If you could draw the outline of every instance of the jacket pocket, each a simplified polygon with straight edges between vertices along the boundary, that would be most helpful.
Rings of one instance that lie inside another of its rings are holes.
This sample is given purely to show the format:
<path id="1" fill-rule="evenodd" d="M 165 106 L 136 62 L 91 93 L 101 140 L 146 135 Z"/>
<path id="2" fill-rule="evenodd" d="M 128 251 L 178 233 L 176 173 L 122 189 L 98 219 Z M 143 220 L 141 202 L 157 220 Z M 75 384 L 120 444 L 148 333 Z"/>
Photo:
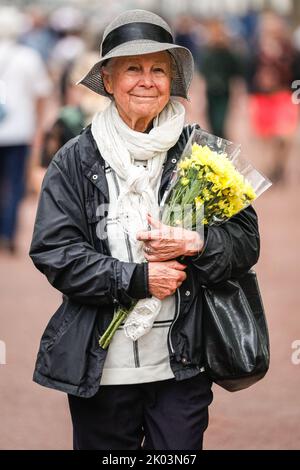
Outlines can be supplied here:
<path id="1" fill-rule="evenodd" d="M 41 348 L 44 350 L 49 350 L 54 345 L 61 335 L 67 330 L 70 323 L 76 314 L 76 310 L 79 310 L 79 305 L 74 304 L 74 309 L 69 308 L 68 300 L 64 300 L 63 302 L 51 318 L 45 330 L 41 339 Z"/>
<path id="2" fill-rule="evenodd" d="M 93 341 L 97 308 L 84 306 L 74 303 L 68 302 L 68 308 L 63 320 L 55 335 L 45 344 L 41 348 L 39 359 L 38 369 L 41 374 L 57 382 L 74 385 L 78 386 L 82 381 L 88 366 L 88 355 Z"/>

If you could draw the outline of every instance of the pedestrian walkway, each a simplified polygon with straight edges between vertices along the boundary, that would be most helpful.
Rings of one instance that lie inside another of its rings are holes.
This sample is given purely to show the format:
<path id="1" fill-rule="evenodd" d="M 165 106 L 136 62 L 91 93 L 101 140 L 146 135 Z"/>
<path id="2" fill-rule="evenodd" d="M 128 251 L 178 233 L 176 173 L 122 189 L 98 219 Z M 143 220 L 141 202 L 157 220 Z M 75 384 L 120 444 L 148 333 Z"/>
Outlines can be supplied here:
<path id="1" fill-rule="evenodd" d="M 300 340 L 299 295 L 298 289 L 300 258 L 299 242 L 300 238 L 299 202 L 298 155 L 295 151 L 290 166 L 290 178 L 287 187 L 275 187 L 258 200 L 256 206 L 259 214 L 261 234 L 261 256 L 257 269 L 270 329 L 272 358 L 270 371 L 265 379 L 247 390 L 232 394 L 214 386 L 214 400 L 210 412 L 210 425 L 205 438 L 205 449 L 300 449 L 300 409 L 299 405 L 300 365 L 293 365 L 291 358 L 293 340 Z M 31 378 L 40 337 L 50 317 L 60 303 L 60 294 L 49 285 L 46 280 L 34 267 L 27 255 L 36 207 L 36 199 L 28 198 L 23 204 L 19 232 L 19 255 L 14 258 L 0 253 L 1 299 L 0 322 L 0 340 L 6 343 L 7 364 L 0 367 L 0 449 L 70 449 L 72 444 L 71 427 L 65 394 L 41 387 L 33 383 Z"/>

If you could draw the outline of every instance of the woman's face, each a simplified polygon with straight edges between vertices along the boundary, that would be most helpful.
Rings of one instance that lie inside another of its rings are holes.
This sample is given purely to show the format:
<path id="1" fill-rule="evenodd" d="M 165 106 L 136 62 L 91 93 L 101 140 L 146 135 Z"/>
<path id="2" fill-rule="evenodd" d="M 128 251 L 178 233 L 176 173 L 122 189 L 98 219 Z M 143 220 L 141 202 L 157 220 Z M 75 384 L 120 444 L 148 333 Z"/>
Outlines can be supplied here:
<path id="1" fill-rule="evenodd" d="M 107 92 L 113 95 L 119 114 L 129 127 L 140 132 L 144 132 L 148 127 L 153 119 L 161 112 L 168 102 L 170 97 L 171 83 L 171 59 L 168 53 L 164 51 L 140 56 L 130 56 L 111 59 L 107 67 L 103 68 L 103 80 Z"/>

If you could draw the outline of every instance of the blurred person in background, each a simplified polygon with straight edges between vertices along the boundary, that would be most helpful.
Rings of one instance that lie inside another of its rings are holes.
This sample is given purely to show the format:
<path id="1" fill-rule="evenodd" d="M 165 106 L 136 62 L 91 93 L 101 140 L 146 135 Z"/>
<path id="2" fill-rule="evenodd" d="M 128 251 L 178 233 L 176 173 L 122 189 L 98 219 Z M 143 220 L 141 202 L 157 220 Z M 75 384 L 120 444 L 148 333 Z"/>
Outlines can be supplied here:
<path id="1" fill-rule="evenodd" d="M 50 15 L 49 22 L 50 26 L 57 34 L 59 38 L 51 53 L 49 60 L 49 65 L 54 77 L 55 81 L 59 83 L 60 98 L 61 104 L 66 104 L 66 96 L 68 84 L 68 77 L 71 69 L 76 60 L 81 56 L 82 56 L 86 49 L 86 45 L 82 36 L 84 32 L 85 22 L 84 12 L 72 6 L 65 6 L 57 9 Z"/>
<path id="2" fill-rule="evenodd" d="M 295 29 L 293 33 L 292 40 L 294 47 L 298 50 L 296 51 L 300 52 L 300 25 L 298 25 Z"/>
<path id="3" fill-rule="evenodd" d="M 249 207 L 221 226 L 208 227 L 206 242 L 194 231 L 161 226 L 154 218 L 146 220 L 146 212 L 157 213 L 159 200 L 163 195 L 194 127 L 185 123 L 185 107 L 173 97 L 187 99 L 193 73 L 193 59 L 189 50 L 175 44 L 170 27 L 163 19 L 151 12 L 140 10 L 129 10 L 116 17 L 106 28 L 101 45 L 101 56 L 80 82 L 89 89 L 111 100 L 109 106 L 94 115 L 91 125 L 60 149 L 49 165 L 42 187 L 30 252 L 34 264 L 63 295 L 62 303 L 51 319 L 42 337 L 34 374 L 34 382 L 67 393 L 72 420 L 74 449 L 97 450 L 151 450 L 198 450 L 202 448 L 203 434 L 208 424 L 208 407 L 212 401 L 211 382 L 203 367 L 202 334 L 202 284 L 213 284 L 246 272 L 257 261 L 259 252 L 259 237 L 255 210 Z M 140 299 L 143 305 L 142 314 L 156 313 L 153 328 L 137 340 L 127 337 L 122 327 L 117 330 L 108 349 L 99 347 L 99 337 L 103 334 L 119 306 L 128 307 L 132 301 Z M 119 230 L 123 217 L 119 211 L 120 207 L 139 234 L 129 237 L 127 231 Z M 154 228 L 159 224 L 156 243 L 151 240 L 150 221 Z M 176 261 L 183 254 L 185 265 Z"/>
<path id="4" fill-rule="evenodd" d="M 0 12 L 0 76 L 1 86 L 0 127 L 0 246 L 12 253 L 16 251 L 15 237 L 16 233 L 18 208 L 24 192 L 26 166 L 30 151 L 32 158 L 38 154 L 41 143 L 42 130 L 41 128 L 45 99 L 50 93 L 51 85 L 42 61 L 37 52 L 25 46 L 18 43 L 18 39 L 23 29 L 24 16 L 15 7 L 1 7 Z"/>
<path id="5" fill-rule="evenodd" d="M 243 15 L 239 17 L 239 20 L 241 24 L 242 30 L 241 29 L 242 36 L 245 41 L 248 45 L 251 48 L 255 46 L 255 38 L 257 34 L 258 23 L 259 19 L 259 12 L 254 9 L 250 7 Z"/>
<path id="6" fill-rule="evenodd" d="M 240 58 L 231 50 L 229 37 L 227 32 L 223 23 L 217 20 L 208 22 L 207 26 L 208 42 L 206 48 L 204 48 L 201 62 L 200 73 L 204 78 L 206 86 L 207 116 L 211 131 L 215 135 L 226 138 L 225 126 L 228 112 L 233 83 L 233 80 L 242 76 L 242 63 Z"/>
<path id="7" fill-rule="evenodd" d="M 76 84 L 88 69 L 89 70 L 96 61 L 98 57 L 98 53 L 90 51 L 85 53 L 77 59 L 69 70 L 66 80 L 66 105 L 60 108 L 54 123 L 46 133 L 42 153 L 41 161 L 43 169 L 47 168 L 55 153 L 69 140 L 79 134 L 86 125 L 90 124 L 93 116 L 96 112 L 104 109 L 109 103 L 109 98 L 100 95 L 96 96 L 87 87 L 79 87 Z M 44 172 L 42 170 L 41 175 L 42 178 Z"/>
<path id="8" fill-rule="evenodd" d="M 256 136 L 264 141 L 271 153 L 272 167 L 269 176 L 273 182 L 284 181 L 286 167 L 293 139 L 297 128 L 299 115 L 298 108 L 292 101 L 292 90 L 291 86 L 293 81 L 300 78 L 300 56 L 292 44 L 291 35 L 286 22 L 283 18 L 272 12 L 267 12 L 261 16 L 259 27 L 257 44 L 249 61 L 248 70 L 248 81 L 250 96 L 250 115 L 252 128 Z"/>
<path id="9" fill-rule="evenodd" d="M 39 53 L 45 64 L 47 64 L 50 56 L 51 52 L 56 44 L 58 37 L 57 33 L 50 27 L 48 20 L 48 15 L 44 12 L 42 8 L 35 5 L 30 7 L 26 9 L 25 14 L 26 14 L 27 30 L 21 35 L 20 39 L 20 43 L 33 49 Z"/>
<path id="10" fill-rule="evenodd" d="M 175 39 L 176 43 L 190 50 L 193 56 L 196 66 L 200 67 L 201 56 L 202 34 L 202 27 L 200 23 L 195 21 L 193 17 L 186 15 L 182 15 L 177 18 L 175 28 Z"/>

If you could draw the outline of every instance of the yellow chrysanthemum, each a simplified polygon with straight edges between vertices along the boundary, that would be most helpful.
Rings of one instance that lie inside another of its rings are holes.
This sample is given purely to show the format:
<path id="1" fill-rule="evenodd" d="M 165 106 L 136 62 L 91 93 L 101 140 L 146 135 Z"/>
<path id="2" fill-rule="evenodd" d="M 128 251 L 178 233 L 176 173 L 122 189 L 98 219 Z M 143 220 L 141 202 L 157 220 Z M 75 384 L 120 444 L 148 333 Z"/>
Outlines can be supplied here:
<path id="1" fill-rule="evenodd" d="M 195 198 L 195 201 L 196 207 L 202 206 L 204 204 L 204 200 L 199 196 Z"/>
<path id="2" fill-rule="evenodd" d="M 190 180 L 188 178 L 184 177 L 182 179 L 181 177 L 181 182 L 182 186 L 187 186 L 189 184 Z"/>
<path id="3" fill-rule="evenodd" d="M 208 190 L 207 188 L 204 188 L 202 192 L 202 195 L 205 201 L 209 201 L 213 196 L 212 195 Z"/>
<path id="4" fill-rule="evenodd" d="M 178 204 L 186 205 L 194 203 L 197 209 L 202 206 L 204 207 L 204 213 L 205 217 L 202 221 L 203 224 L 209 224 L 228 219 L 237 213 L 245 207 L 253 200 L 257 197 L 250 183 L 246 181 L 228 158 L 226 154 L 220 154 L 212 150 L 206 145 L 202 146 L 197 144 L 193 144 L 191 156 L 185 159 L 179 163 L 179 171 L 180 179 L 177 187 L 175 186 L 174 190 L 176 195 L 174 201 Z M 178 220 L 174 221 L 178 225 Z"/>
<path id="5" fill-rule="evenodd" d="M 184 170 L 188 169 L 191 163 L 190 159 L 186 159 L 182 161 L 179 164 L 179 168 L 183 170 Z"/>

